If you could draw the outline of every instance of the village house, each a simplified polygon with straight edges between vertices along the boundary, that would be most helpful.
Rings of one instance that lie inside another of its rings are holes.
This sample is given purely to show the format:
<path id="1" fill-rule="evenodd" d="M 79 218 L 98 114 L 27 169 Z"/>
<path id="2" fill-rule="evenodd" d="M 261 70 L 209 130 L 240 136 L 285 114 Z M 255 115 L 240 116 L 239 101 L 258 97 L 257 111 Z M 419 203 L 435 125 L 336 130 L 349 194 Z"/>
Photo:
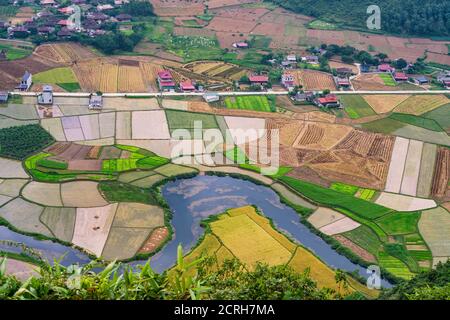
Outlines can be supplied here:
<path id="1" fill-rule="evenodd" d="M 59 11 L 59 12 L 65 15 L 69 15 L 73 14 L 75 10 L 74 9 L 73 7 L 65 7 L 57 10 Z"/>
<path id="2" fill-rule="evenodd" d="M 194 92 L 196 89 L 191 80 L 187 80 L 180 83 L 180 90 L 183 92 Z"/>
<path id="3" fill-rule="evenodd" d="M 55 32 L 55 28 L 49 27 L 45 27 L 46 26 L 42 27 L 38 27 L 37 30 L 38 34 L 41 35 L 48 35 Z"/>
<path id="4" fill-rule="evenodd" d="M 109 4 L 105 4 L 103 5 L 98 5 L 97 8 L 98 11 L 104 11 L 113 9 L 115 8 L 111 5 Z"/>
<path id="5" fill-rule="evenodd" d="M 442 72 L 438 74 L 436 78 L 438 82 L 442 84 L 446 89 L 450 89 L 450 71 L 445 71 L 447 72 Z"/>
<path id="6" fill-rule="evenodd" d="M 251 75 L 249 78 L 251 85 L 259 85 L 263 86 L 268 84 L 269 78 L 267 75 Z"/>
<path id="7" fill-rule="evenodd" d="M 158 76 L 157 79 L 159 87 L 161 91 L 174 91 L 176 87 L 176 84 L 172 76 L 171 72 L 166 70 L 167 71 L 162 71 L 158 72 Z"/>
<path id="8" fill-rule="evenodd" d="M 311 56 L 306 56 L 302 57 L 302 62 L 305 62 L 311 64 L 319 64 L 319 57 L 314 55 L 309 55 Z"/>
<path id="9" fill-rule="evenodd" d="M 87 16 L 88 19 L 91 19 L 97 22 L 98 23 L 100 23 L 109 19 L 109 15 L 108 17 L 106 14 L 99 12 L 95 12 L 93 13 L 89 13 Z"/>
<path id="10" fill-rule="evenodd" d="M 328 107 L 326 108 L 334 107 L 332 108 L 340 107 L 340 103 L 338 98 L 336 95 L 332 94 L 329 94 L 324 97 L 320 97 L 313 100 L 313 101 L 317 106 L 322 107 Z"/>
<path id="11" fill-rule="evenodd" d="M 428 78 L 422 75 L 417 76 L 413 77 L 414 83 L 420 85 L 425 85 L 429 83 L 429 82 Z"/>
<path id="12" fill-rule="evenodd" d="M 293 74 L 289 73 L 284 73 L 281 77 L 281 83 L 284 87 L 290 91 L 295 87 L 295 82 Z"/>
<path id="13" fill-rule="evenodd" d="M 53 0 L 41 0 L 40 3 L 41 6 L 46 7 L 50 7 L 57 6 L 57 3 Z"/>
<path id="14" fill-rule="evenodd" d="M 21 26 L 17 27 L 12 27 L 8 28 L 8 35 L 12 37 L 18 37 L 20 38 L 28 36 L 29 32 L 28 28 Z"/>
<path id="15" fill-rule="evenodd" d="M 121 5 L 129 3 L 129 1 L 127 0 L 115 0 L 114 3 L 116 6 L 121 6 Z"/>
<path id="16" fill-rule="evenodd" d="M 101 110 L 103 107 L 103 100 L 102 95 L 92 94 L 90 96 L 88 108 L 92 110 Z"/>
<path id="17" fill-rule="evenodd" d="M 380 72 L 387 73 L 391 73 L 395 72 L 395 68 L 392 67 L 388 64 L 382 64 L 378 66 L 378 71 Z"/>
<path id="18" fill-rule="evenodd" d="M 336 68 L 336 72 L 338 76 L 343 77 L 348 77 L 352 75 L 353 73 L 352 69 L 351 68 L 341 67 L 340 68 Z"/>
<path id="19" fill-rule="evenodd" d="M 362 64 L 361 63 L 360 68 L 361 73 L 366 73 L 370 72 L 370 66 L 366 64 Z"/>
<path id="20" fill-rule="evenodd" d="M 65 39 L 70 38 L 73 34 L 70 30 L 64 27 L 64 28 L 61 29 L 57 34 L 57 35 L 59 38 L 63 38 Z"/>
<path id="21" fill-rule="evenodd" d="M 7 103 L 9 96 L 8 92 L 2 92 L 4 91 L 0 92 L 0 103 Z"/>
<path id="22" fill-rule="evenodd" d="M 351 86 L 351 84 L 348 78 L 344 77 L 335 77 L 335 81 L 337 86 L 343 88 L 350 88 Z"/>
<path id="23" fill-rule="evenodd" d="M 7 29 L 8 26 L 6 22 L 0 21 L 0 30 L 4 30 Z"/>
<path id="24" fill-rule="evenodd" d="M 204 100 L 209 103 L 214 102 L 216 102 L 220 100 L 220 96 L 216 93 L 208 92 L 210 93 L 205 93 L 203 96 Z"/>
<path id="25" fill-rule="evenodd" d="M 233 43 L 232 46 L 235 48 L 241 49 L 245 49 L 249 48 L 249 44 L 246 42 L 235 42 L 237 43 Z"/>
<path id="26" fill-rule="evenodd" d="M 404 82 L 408 81 L 408 77 L 405 73 L 397 72 L 393 75 L 395 81 L 398 82 Z"/>
<path id="27" fill-rule="evenodd" d="M 37 103 L 43 105 L 52 105 L 53 103 L 53 90 L 52 86 L 48 85 L 45 85 L 44 84 L 42 93 L 40 93 L 37 97 Z"/>
<path id="28" fill-rule="evenodd" d="M 132 18 L 132 16 L 128 14 L 120 14 L 116 16 L 116 19 L 120 22 L 130 22 Z"/>
<path id="29" fill-rule="evenodd" d="M 32 74 L 27 71 L 26 71 L 23 76 L 19 85 L 15 88 L 21 91 L 28 91 L 32 84 Z"/>

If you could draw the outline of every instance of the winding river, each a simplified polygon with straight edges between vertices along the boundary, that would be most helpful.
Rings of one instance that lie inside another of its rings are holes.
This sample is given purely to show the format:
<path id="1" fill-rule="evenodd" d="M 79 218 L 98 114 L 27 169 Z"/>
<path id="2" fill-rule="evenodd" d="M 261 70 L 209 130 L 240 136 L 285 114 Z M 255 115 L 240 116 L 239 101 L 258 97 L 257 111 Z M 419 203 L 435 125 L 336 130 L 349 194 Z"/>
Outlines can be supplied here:
<path id="1" fill-rule="evenodd" d="M 227 177 L 200 175 L 193 178 L 173 181 L 166 184 L 162 189 L 162 193 L 173 213 L 172 224 L 175 232 L 172 240 L 166 244 L 162 250 L 152 258 L 150 264 L 155 271 L 161 272 L 173 266 L 176 260 L 177 247 L 180 242 L 185 253 L 193 248 L 204 232 L 199 222 L 208 216 L 221 213 L 230 208 L 251 205 L 257 206 L 263 214 L 270 218 L 278 229 L 284 232 L 297 242 L 308 248 L 323 260 L 329 266 L 350 272 L 357 270 L 360 275 L 366 278 L 368 277 L 366 269 L 352 262 L 332 249 L 324 240 L 310 231 L 307 227 L 300 223 L 298 214 L 290 207 L 282 203 L 278 195 L 269 187 L 257 185 L 250 181 Z M 49 241 L 40 241 L 28 236 L 18 234 L 5 227 L 0 226 L 0 240 L 11 240 L 23 243 L 29 247 L 40 251 L 43 257 L 50 261 L 65 254 L 61 262 L 64 266 L 76 263 L 84 264 L 89 261 L 88 256 L 75 249 L 71 248 Z M 0 250 L 7 251 L 20 252 L 20 248 L 7 247 L 0 245 Z M 129 263 L 133 266 L 140 265 L 143 261 L 136 261 Z M 392 286 L 386 281 L 382 279 L 382 286 L 387 287 Z"/>

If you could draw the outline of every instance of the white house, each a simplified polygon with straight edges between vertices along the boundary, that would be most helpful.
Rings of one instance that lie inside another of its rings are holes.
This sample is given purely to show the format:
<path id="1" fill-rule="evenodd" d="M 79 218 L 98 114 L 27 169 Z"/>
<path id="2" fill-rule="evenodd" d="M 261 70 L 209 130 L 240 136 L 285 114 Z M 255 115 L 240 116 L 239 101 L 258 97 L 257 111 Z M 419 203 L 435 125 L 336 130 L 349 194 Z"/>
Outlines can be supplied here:
<path id="1" fill-rule="evenodd" d="M 20 84 L 15 88 L 21 91 L 28 91 L 32 84 L 32 74 L 27 71 L 26 71 L 23 76 L 20 83 Z"/>
<path id="2" fill-rule="evenodd" d="M 38 102 L 38 104 L 48 105 L 52 105 L 53 103 L 53 90 L 52 86 L 48 85 L 45 85 L 41 94 L 39 94 L 37 98 Z"/>

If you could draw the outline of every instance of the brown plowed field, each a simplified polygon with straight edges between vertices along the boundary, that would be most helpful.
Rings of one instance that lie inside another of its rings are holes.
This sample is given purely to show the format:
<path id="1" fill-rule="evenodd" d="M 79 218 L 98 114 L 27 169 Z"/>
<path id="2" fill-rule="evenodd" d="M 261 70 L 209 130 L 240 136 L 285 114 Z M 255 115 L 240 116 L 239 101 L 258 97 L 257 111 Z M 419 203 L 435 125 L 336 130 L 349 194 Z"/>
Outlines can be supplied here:
<path id="1" fill-rule="evenodd" d="M 162 228 L 157 228 L 153 230 L 150 236 L 139 251 L 139 253 L 150 253 L 154 251 L 166 240 L 169 235 L 168 229 L 165 227 L 160 227 Z"/>
<path id="2" fill-rule="evenodd" d="M 432 194 L 434 197 L 441 198 L 446 197 L 447 199 L 450 195 L 448 193 L 449 187 L 448 187 L 450 172 L 450 149 L 441 147 L 438 151 L 432 185 Z"/>
<path id="3" fill-rule="evenodd" d="M 311 90 L 322 91 L 327 89 L 330 90 L 336 90 L 335 82 L 332 75 L 323 72 L 311 70 L 296 70 L 292 72 L 296 78 L 296 84 L 302 85 L 304 90 Z"/>

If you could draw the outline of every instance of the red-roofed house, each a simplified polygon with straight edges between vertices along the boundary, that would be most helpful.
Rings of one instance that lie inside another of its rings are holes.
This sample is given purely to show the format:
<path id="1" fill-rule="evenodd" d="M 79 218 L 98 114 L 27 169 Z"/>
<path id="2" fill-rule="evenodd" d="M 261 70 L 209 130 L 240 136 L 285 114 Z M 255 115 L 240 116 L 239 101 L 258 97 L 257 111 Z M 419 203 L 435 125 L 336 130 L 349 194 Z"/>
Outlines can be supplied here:
<path id="1" fill-rule="evenodd" d="M 162 71 L 158 72 L 158 81 L 159 87 L 161 91 L 171 91 L 175 90 L 176 84 L 170 72 L 171 71 L 164 70 L 166 71 Z"/>
<path id="2" fill-rule="evenodd" d="M 269 80 L 269 77 L 265 75 L 251 75 L 249 78 L 249 80 L 253 86 L 255 84 L 263 85 L 267 84 Z"/>
<path id="3" fill-rule="evenodd" d="M 400 82 L 404 82 L 408 80 L 408 76 L 404 73 L 396 72 L 394 75 L 394 77 L 395 81 Z"/>
<path id="4" fill-rule="evenodd" d="M 72 24 L 71 21 L 67 20 L 61 20 L 57 22 L 57 25 L 64 26 L 62 27 L 66 26 L 70 26 Z"/>
<path id="5" fill-rule="evenodd" d="M 73 13 L 74 13 L 74 9 L 71 7 L 64 7 L 66 8 L 62 8 L 58 10 L 60 12 L 64 14 L 69 15 Z"/>
<path id="6" fill-rule="evenodd" d="M 181 91 L 186 92 L 192 92 L 196 90 L 195 86 L 194 86 L 190 80 L 186 80 L 186 81 L 180 83 L 180 87 Z"/>
<path id="7" fill-rule="evenodd" d="M 395 68 L 392 67 L 388 64 L 382 64 L 378 66 L 378 71 L 381 72 L 391 72 L 389 73 L 395 72 Z"/>
<path id="8" fill-rule="evenodd" d="M 329 94 L 324 97 L 316 98 L 314 101 L 316 104 L 317 105 L 321 107 L 339 107 L 340 105 L 340 103 L 337 96 L 333 94 Z"/>

